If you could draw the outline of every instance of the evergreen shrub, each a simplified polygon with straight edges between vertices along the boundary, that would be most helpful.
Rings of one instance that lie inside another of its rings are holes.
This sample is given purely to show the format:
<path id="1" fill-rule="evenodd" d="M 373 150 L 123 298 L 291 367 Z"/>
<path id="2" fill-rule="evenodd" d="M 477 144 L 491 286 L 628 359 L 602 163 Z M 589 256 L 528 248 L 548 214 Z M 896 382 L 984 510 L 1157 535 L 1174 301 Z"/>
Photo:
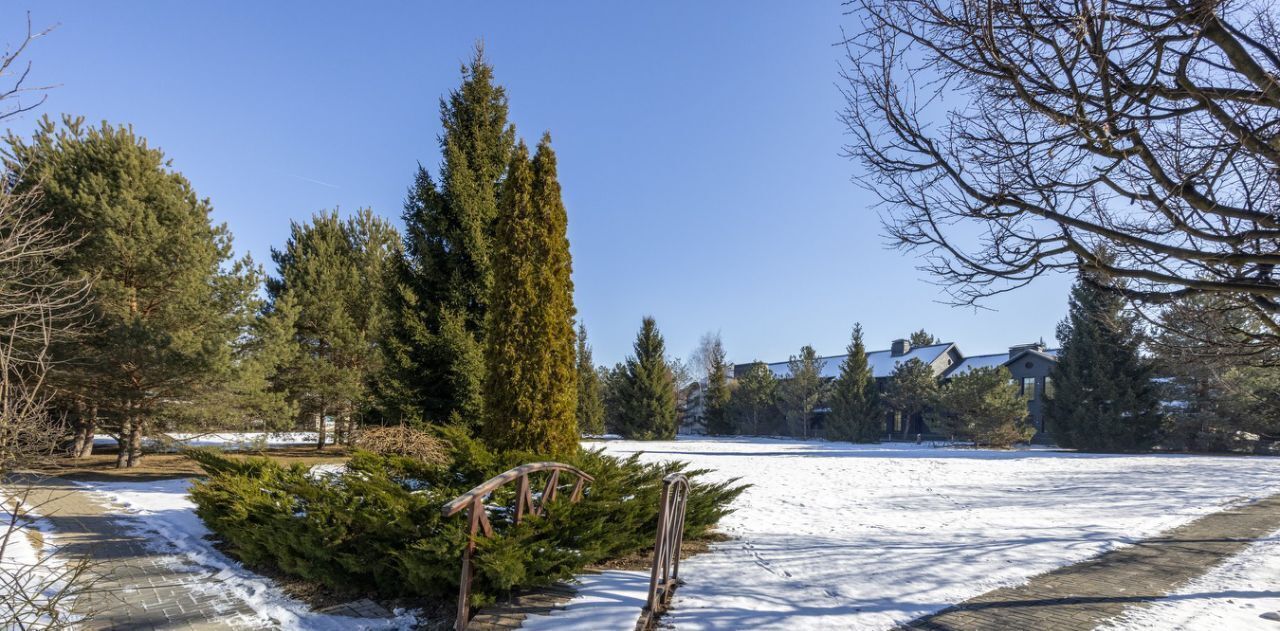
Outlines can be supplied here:
<path id="1" fill-rule="evenodd" d="M 458 429 L 440 429 L 449 459 L 446 465 L 406 457 L 357 451 L 341 474 L 317 477 L 303 464 L 285 466 L 264 458 L 231 458 L 208 448 L 187 451 L 209 475 L 192 486 L 191 494 L 201 520 L 228 545 L 229 552 L 247 564 L 268 567 L 342 591 L 358 590 L 383 596 L 453 597 L 458 588 L 460 561 L 467 537 L 467 519 L 459 514 L 446 520 L 440 507 L 488 478 L 520 464 L 544 460 L 534 453 L 496 453 Z M 656 530 L 662 477 L 680 470 L 695 480 L 707 470 L 688 470 L 683 463 L 642 464 L 637 456 L 621 458 L 587 450 L 561 460 L 595 477 L 580 503 L 567 502 L 568 487 L 544 514 L 513 525 L 510 511 L 489 510 L 496 537 L 480 540 L 474 560 L 473 604 L 481 606 L 514 589 L 534 587 L 569 578 L 587 566 L 651 548 Z M 692 482 L 687 508 L 685 537 L 702 538 L 729 511 L 728 504 L 746 488 L 732 480 L 720 483 Z M 514 507 L 515 483 L 495 492 L 488 505 Z"/>

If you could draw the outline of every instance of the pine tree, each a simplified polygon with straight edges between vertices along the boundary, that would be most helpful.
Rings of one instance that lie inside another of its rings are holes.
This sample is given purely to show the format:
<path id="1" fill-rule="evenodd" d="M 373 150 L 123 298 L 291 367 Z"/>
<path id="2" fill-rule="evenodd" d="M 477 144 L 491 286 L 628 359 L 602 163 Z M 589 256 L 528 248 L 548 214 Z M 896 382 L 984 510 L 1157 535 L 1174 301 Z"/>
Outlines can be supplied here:
<path id="1" fill-rule="evenodd" d="M 808 438 L 814 411 L 821 403 L 826 396 L 828 383 L 824 382 L 821 374 L 825 366 L 825 361 L 818 357 L 812 346 L 806 345 L 801 350 L 799 355 L 791 357 L 789 361 L 789 376 L 780 386 L 782 406 L 792 434 L 799 433 L 803 438 Z"/>
<path id="2" fill-rule="evenodd" d="M 382 370 L 383 357 L 378 346 L 385 333 L 387 318 L 385 295 L 387 289 L 388 267 L 398 254 L 399 237 L 394 228 L 367 210 L 362 210 L 344 222 L 335 211 L 317 213 L 308 223 L 291 223 L 291 234 L 283 249 L 273 249 L 272 257 L 277 266 L 277 277 L 267 280 L 271 317 L 292 323 L 291 337 L 293 345 L 290 362 L 275 378 L 277 388 L 287 393 L 304 420 L 318 429 L 317 449 L 326 444 L 328 423 L 332 420 L 336 433 L 335 442 L 345 442 L 353 429 L 371 409 L 373 383 Z"/>
<path id="3" fill-rule="evenodd" d="M 645 440 L 674 438 L 676 431 L 676 401 L 674 380 L 665 353 L 665 343 L 653 317 L 646 315 L 634 345 L 634 355 L 627 359 L 618 394 L 618 406 L 617 431 L 625 437 Z"/>
<path id="4" fill-rule="evenodd" d="M 172 411 L 232 382 L 236 340 L 251 326 L 257 269 L 250 259 L 232 260 L 231 237 L 225 226 L 211 223 L 211 205 L 198 197 L 186 178 L 172 169 L 170 161 L 129 127 L 85 127 L 82 119 L 64 116 L 61 127 L 45 117 L 30 142 L 9 134 L 8 172 L 22 174 L 16 194 L 40 187 L 39 212 L 49 217 L 49 228 L 63 230 L 76 245 L 72 253 L 59 261 L 60 270 L 70 278 L 96 278 L 89 299 L 92 313 L 82 337 L 74 344 L 74 356 L 59 356 L 60 372 L 78 387 L 92 387 L 93 407 L 121 445 L 116 465 L 133 466 L 141 459 L 142 438 Z"/>
<path id="5" fill-rule="evenodd" d="M 708 345 L 705 361 L 707 369 L 706 382 L 702 397 L 705 412 L 707 433 L 714 435 L 732 434 L 734 429 L 729 413 L 729 407 L 731 392 L 729 371 L 731 367 L 728 363 L 725 351 L 719 334 L 715 334 Z"/>
<path id="6" fill-rule="evenodd" d="M 908 341 L 912 348 L 932 346 L 940 343 L 940 340 L 928 332 L 924 329 L 920 329 L 910 334 Z"/>
<path id="7" fill-rule="evenodd" d="M 1072 290 L 1067 318 L 1058 327 L 1058 338 L 1062 345 L 1057 364 L 1051 374 L 1055 394 L 1044 403 L 1046 428 L 1060 446 L 1091 451 L 1130 451 L 1148 448 L 1157 440 L 1161 422 L 1158 392 L 1152 381 L 1153 367 L 1139 353 L 1142 335 L 1133 319 L 1125 313 L 1123 299 L 1096 286 L 1106 280 L 1082 271 Z"/>
<path id="8" fill-rule="evenodd" d="M 404 206 L 404 256 L 395 267 L 396 287 L 391 292 L 391 333 L 385 341 L 386 372 L 379 381 L 379 398 L 386 421 L 416 424 L 454 422 L 476 426 L 482 417 L 485 325 L 493 280 L 493 242 L 498 220 L 498 200 L 516 134 L 507 121 L 508 105 L 505 90 L 494 83 L 492 69 L 478 47 L 470 63 L 462 68 L 463 84 L 440 102 L 443 133 L 439 139 L 443 158 L 438 183 L 420 166 Z"/>
<path id="9" fill-rule="evenodd" d="M 166 410 L 166 418 L 176 424 L 200 428 L 284 431 L 294 428 L 298 412 L 295 402 L 276 384 L 282 374 L 295 361 L 297 349 L 293 342 L 293 323 L 297 313 L 286 308 L 277 314 L 268 313 L 267 301 L 255 294 L 238 306 L 244 312 L 236 316 L 244 325 L 231 342 L 232 353 L 231 366 L 225 381 L 205 384 L 194 392 L 182 406 L 173 406 Z M 250 262 L 244 272 L 251 286 L 258 287 L 262 284 L 260 270 Z"/>
<path id="10" fill-rule="evenodd" d="M 830 399 L 831 411 L 826 420 L 825 434 L 828 439 L 856 442 L 876 442 L 880 436 L 882 413 L 877 385 L 868 363 L 861 324 L 855 324 L 845 358 L 841 363 L 839 375 L 834 382 Z"/>
<path id="11" fill-rule="evenodd" d="M 599 369 L 594 365 L 592 349 L 588 342 L 586 325 L 580 322 L 578 328 L 576 354 L 578 403 L 577 408 L 578 431 L 583 435 L 599 435 L 605 433 L 605 409 L 603 385 Z"/>
<path id="12" fill-rule="evenodd" d="M 736 434 L 761 435 L 762 428 L 772 429 L 777 415 L 778 395 L 778 383 L 772 371 L 763 362 L 757 361 L 752 363 L 738 380 L 738 384 L 732 393 L 731 398 Z"/>
<path id="13" fill-rule="evenodd" d="M 1035 429 L 1027 423 L 1027 405 L 1007 368 L 999 366 L 973 369 L 952 378 L 937 394 L 930 416 L 938 431 L 944 431 L 951 439 L 971 440 L 978 445 L 1005 447 L 1031 439 Z"/>
<path id="14" fill-rule="evenodd" d="M 906 439 L 911 427 L 911 419 L 925 411 L 937 395 L 938 381 L 931 368 L 919 359 L 913 358 L 907 361 L 899 363 L 891 375 L 886 388 L 884 399 L 889 408 L 900 414 L 903 420 L 902 437 Z"/>
<path id="15" fill-rule="evenodd" d="M 529 451 L 561 458 L 578 450 L 577 403 L 573 291 L 566 214 L 557 177 L 556 157 L 545 134 L 531 163 L 524 142 L 518 144 L 508 169 L 509 177 L 504 186 L 494 256 L 503 263 L 495 271 L 487 326 L 485 400 L 485 436 L 494 448 Z"/>

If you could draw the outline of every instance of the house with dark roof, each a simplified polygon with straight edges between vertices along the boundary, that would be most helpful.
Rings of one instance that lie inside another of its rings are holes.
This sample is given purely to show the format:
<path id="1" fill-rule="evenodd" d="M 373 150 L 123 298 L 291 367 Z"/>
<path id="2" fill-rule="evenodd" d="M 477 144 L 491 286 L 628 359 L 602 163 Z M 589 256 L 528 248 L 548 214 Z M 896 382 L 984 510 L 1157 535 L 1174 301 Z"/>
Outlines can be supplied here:
<path id="1" fill-rule="evenodd" d="M 1029 420 L 1037 430 L 1036 440 L 1044 440 L 1043 400 L 1052 394 L 1051 371 L 1057 360 L 1057 349 L 1048 349 L 1041 343 L 1024 344 L 1012 346 L 1005 353 L 965 356 L 955 343 L 943 343 L 913 348 L 907 339 L 893 340 L 890 349 L 867 352 L 868 364 L 879 386 L 883 390 L 897 366 L 915 358 L 929 366 L 941 382 L 974 369 L 1003 366 L 1009 370 L 1022 395 L 1027 399 Z M 918 435 L 927 436 L 933 435 L 922 414 L 906 419 L 900 414 L 891 412 L 886 414 L 884 431 L 887 438 L 914 438 Z M 836 379 L 846 355 L 835 355 L 820 358 L 822 365 L 821 376 L 826 379 Z M 787 379 L 790 375 L 789 361 L 766 364 L 778 379 Z M 826 409 L 817 409 L 814 428 L 821 428 Z M 736 364 L 734 371 L 735 378 L 744 373 L 752 364 Z"/>

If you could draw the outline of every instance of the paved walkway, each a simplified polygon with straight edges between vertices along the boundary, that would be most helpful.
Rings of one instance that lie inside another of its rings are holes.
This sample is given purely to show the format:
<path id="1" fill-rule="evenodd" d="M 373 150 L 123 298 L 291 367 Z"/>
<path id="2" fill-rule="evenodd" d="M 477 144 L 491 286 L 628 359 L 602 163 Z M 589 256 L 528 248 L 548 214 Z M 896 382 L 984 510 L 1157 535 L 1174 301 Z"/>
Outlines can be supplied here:
<path id="1" fill-rule="evenodd" d="M 154 551 L 155 542 L 135 533 L 116 516 L 109 515 L 108 505 L 83 488 L 63 479 L 49 478 L 38 482 L 28 499 L 51 527 L 60 553 L 70 558 L 91 558 L 97 582 L 74 602 L 73 611 L 90 615 L 83 629 L 219 629 L 252 627 L 253 610 L 248 604 L 223 590 L 216 589 L 216 572 L 185 559 Z"/>
<path id="2" fill-rule="evenodd" d="M 100 577 L 73 605 L 73 612 L 87 614 L 89 621 L 77 627 L 85 629 L 173 630 L 178 629 L 236 629 L 274 627 L 274 621 L 264 621 L 248 603 L 224 587 L 218 570 L 204 566 L 187 556 L 157 550 L 164 542 L 138 534 L 116 510 L 85 488 L 63 479 L 48 478 L 38 482 L 29 497 L 30 502 L 53 529 L 56 547 L 69 558 L 91 558 L 93 565 L 93 575 Z M 325 609 L 323 613 L 361 617 L 382 617 L 390 613 L 372 601 L 362 600 Z"/>
<path id="3" fill-rule="evenodd" d="M 1037 576 L 1022 586 L 995 590 L 933 615 L 915 621 L 906 628 L 955 631 L 1034 629 L 1041 631 L 1080 631 L 1092 629 L 1130 608 L 1143 606 L 1202 574 L 1255 541 L 1280 529 L 1280 496 L 1273 497 L 1206 516 L 1157 536 L 1080 563 Z"/>

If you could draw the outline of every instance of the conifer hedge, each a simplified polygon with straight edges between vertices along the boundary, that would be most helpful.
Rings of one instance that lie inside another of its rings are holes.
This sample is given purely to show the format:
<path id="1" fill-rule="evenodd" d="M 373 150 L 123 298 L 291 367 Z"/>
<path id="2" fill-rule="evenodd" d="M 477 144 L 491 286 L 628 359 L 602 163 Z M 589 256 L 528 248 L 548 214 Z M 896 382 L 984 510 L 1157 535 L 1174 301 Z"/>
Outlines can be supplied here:
<path id="1" fill-rule="evenodd" d="M 432 464 L 408 458 L 357 451 L 343 472 L 329 476 L 312 473 L 305 465 L 284 466 L 265 458 L 233 459 L 211 449 L 188 450 L 209 475 L 190 490 L 199 516 L 227 545 L 230 553 L 249 565 L 269 567 L 341 591 L 359 590 L 387 597 L 453 598 L 458 588 L 461 555 L 467 536 L 465 517 L 441 518 L 441 506 L 487 479 L 516 465 L 545 459 L 530 453 L 496 453 L 460 431 L 440 430 L 449 450 L 448 464 Z M 543 515 L 514 526 L 502 510 L 489 511 L 497 536 L 480 540 L 474 561 L 473 604 L 480 607 L 512 589 L 540 586 L 569 578 L 587 566 L 651 548 L 655 534 L 662 477 L 678 470 L 695 479 L 707 470 L 688 470 L 683 463 L 644 464 L 635 455 L 625 459 L 585 450 L 561 460 L 595 476 L 581 502 L 556 500 Z M 686 538 L 703 537 L 730 510 L 727 505 L 746 488 L 732 480 L 721 483 L 692 482 L 686 513 Z M 514 507 L 514 483 L 490 498 L 489 505 Z"/>

